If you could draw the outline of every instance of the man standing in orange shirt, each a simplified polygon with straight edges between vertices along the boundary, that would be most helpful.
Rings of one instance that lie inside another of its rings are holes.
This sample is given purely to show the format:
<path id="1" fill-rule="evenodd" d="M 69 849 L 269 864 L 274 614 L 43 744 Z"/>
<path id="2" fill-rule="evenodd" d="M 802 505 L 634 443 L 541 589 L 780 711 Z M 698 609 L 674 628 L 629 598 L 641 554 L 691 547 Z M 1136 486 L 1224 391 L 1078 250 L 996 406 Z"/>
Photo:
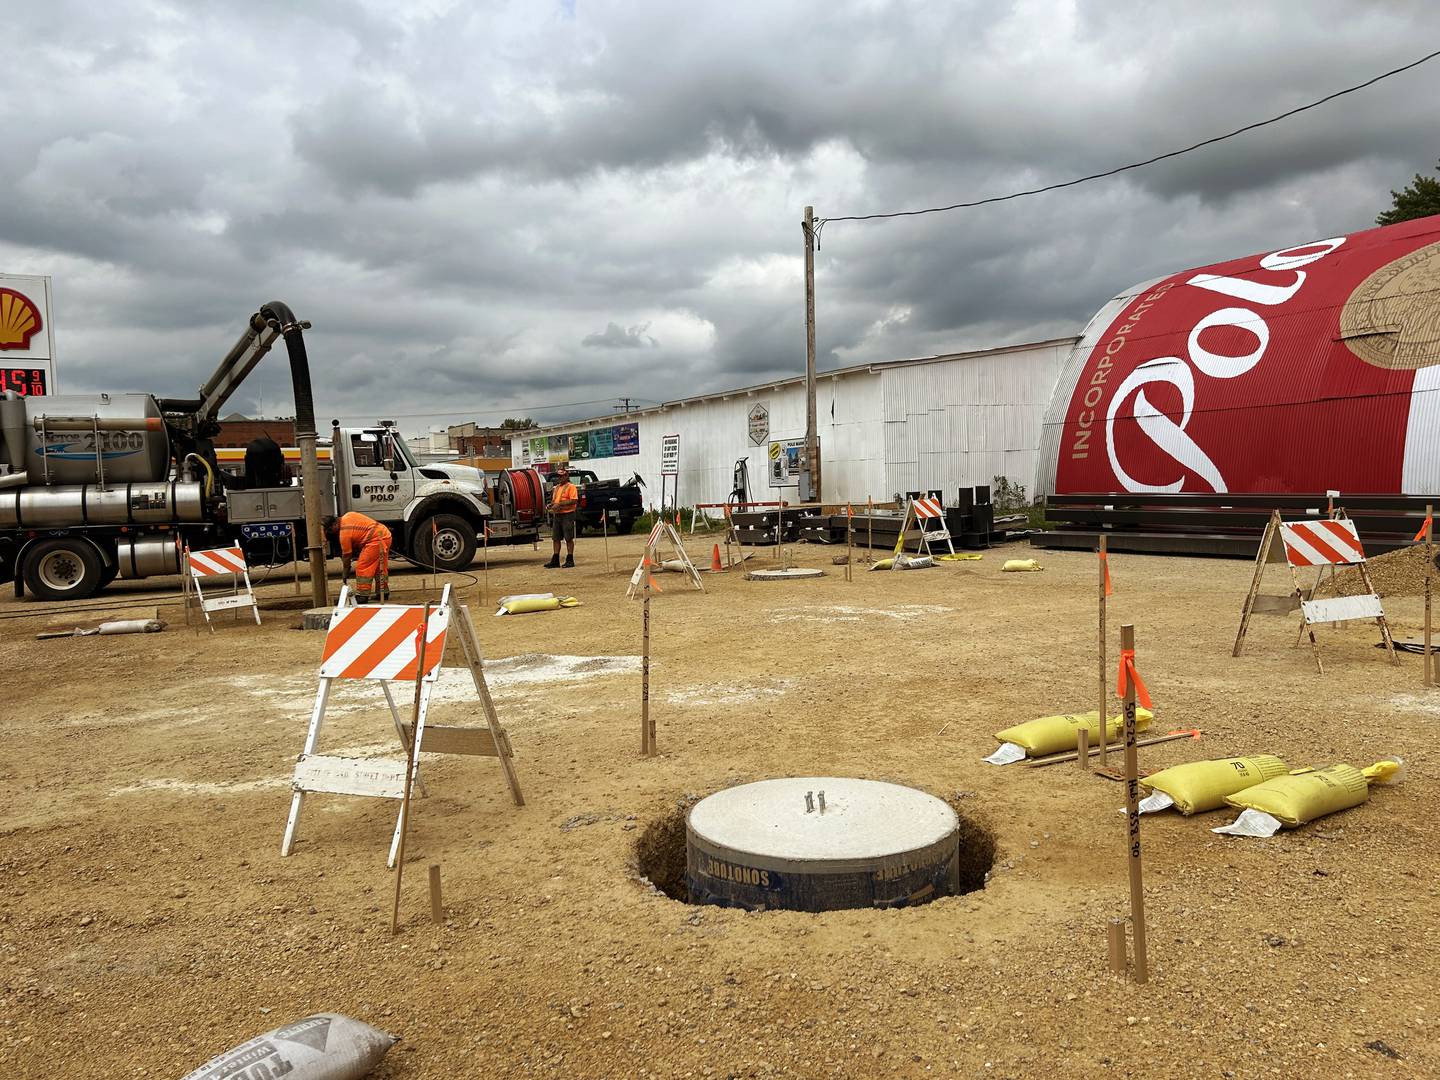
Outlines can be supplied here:
<path id="1" fill-rule="evenodd" d="M 574 551 L 579 502 L 579 494 L 576 485 L 570 482 L 568 466 L 560 463 L 556 469 L 556 483 L 552 493 L 550 508 L 552 519 L 553 552 L 552 559 L 544 565 L 548 568 L 561 568 L 560 558 L 561 540 L 565 540 L 567 547 L 567 556 L 563 566 L 567 568 L 574 568 Z"/>
<path id="2" fill-rule="evenodd" d="M 388 558 L 392 542 L 392 536 L 388 527 L 356 511 L 351 511 L 338 518 L 328 518 L 326 531 L 332 539 L 337 539 L 344 573 L 348 578 L 350 571 L 352 554 L 358 550 L 359 554 L 355 564 L 355 592 L 357 603 L 368 604 L 374 594 L 382 604 L 389 600 L 388 575 Z"/>

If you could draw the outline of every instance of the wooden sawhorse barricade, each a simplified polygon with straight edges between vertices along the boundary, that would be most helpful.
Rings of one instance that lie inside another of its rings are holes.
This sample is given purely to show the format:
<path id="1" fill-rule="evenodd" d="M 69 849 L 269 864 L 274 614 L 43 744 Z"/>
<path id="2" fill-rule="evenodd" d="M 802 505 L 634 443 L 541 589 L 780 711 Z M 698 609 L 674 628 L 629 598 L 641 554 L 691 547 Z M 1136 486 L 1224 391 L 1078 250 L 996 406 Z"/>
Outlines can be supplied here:
<path id="1" fill-rule="evenodd" d="M 1323 674 L 1323 666 L 1314 629 L 1315 625 L 1374 617 L 1393 664 L 1398 662 L 1382 605 L 1369 574 L 1364 551 L 1354 523 L 1340 511 L 1330 519 L 1284 523 L 1278 511 L 1274 511 L 1262 539 L 1250 588 L 1246 598 L 1232 654 L 1240 657 L 1251 614 L 1285 614 L 1298 609 L 1302 619 L 1301 632 L 1308 635 L 1318 671 Z M 1315 586 L 1306 594 L 1298 575 L 1299 567 L 1316 567 L 1321 574 L 1326 566 L 1355 566 L 1367 591 L 1363 594 L 1314 600 Z M 1259 590 L 1266 563 L 1283 559 L 1289 564 L 1294 591 L 1284 596 L 1260 594 Z M 1274 547 L 1278 539 L 1284 554 Z"/>
<path id="2" fill-rule="evenodd" d="M 668 562 L 681 564 L 676 568 L 686 574 L 693 587 L 703 592 L 704 586 L 699 574 L 685 549 L 675 526 L 663 518 L 657 520 L 648 537 L 640 560 L 631 577 L 626 594 L 627 599 L 643 594 L 642 584 L 648 558 L 653 565 L 664 566 L 665 562 L 659 558 L 658 548 L 660 541 L 668 539 L 672 547 L 673 558 Z"/>
<path id="3" fill-rule="evenodd" d="M 248 567 L 243 550 L 238 543 L 225 548 L 197 551 L 185 550 L 183 580 L 185 587 L 184 597 L 187 623 L 190 615 L 192 587 L 205 622 L 213 634 L 215 628 L 210 612 L 234 609 L 238 620 L 240 608 L 251 608 L 257 626 L 262 622 L 248 573 Z M 231 578 L 231 593 L 205 597 L 201 583 L 202 579 L 220 577 L 228 574 Z M 239 586 L 243 579 L 243 592 Z"/>
<path id="4" fill-rule="evenodd" d="M 419 606 L 384 605 L 351 607 L 344 587 L 327 632 L 319 677 L 319 686 L 303 750 L 297 761 L 292 784 L 294 793 L 281 848 L 282 857 L 291 854 L 306 794 L 327 793 L 403 800 L 407 765 L 413 761 L 412 783 L 419 780 L 419 756 L 410 750 L 418 737 L 419 752 L 490 756 L 497 757 L 516 806 L 524 805 L 508 737 L 499 722 L 483 671 L 483 659 L 468 608 L 452 606 L 448 584 L 438 606 L 431 608 L 426 633 L 425 672 L 418 672 L 419 637 L 425 609 Z M 405 759 L 352 759 L 317 754 L 317 747 L 331 687 L 337 678 L 379 682 Z M 456 633 L 488 725 L 484 727 L 426 725 L 431 692 L 440 673 L 451 628 Z M 413 684 L 420 679 L 418 718 L 413 728 L 402 719 L 390 688 L 391 681 Z M 398 815 L 386 865 L 394 866 L 401 835 L 401 819 Z"/>
<path id="5" fill-rule="evenodd" d="M 903 552 L 907 528 L 912 514 L 918 527 L 918 539 L 917 554 L 934 556 L 936 552 L 930 546 L 932 541 L 938 543 L 942 541 L 946 544 L 949 554 L 955 555 L 951 536 L 945 524 L 943 503 L 940 498 L 932 495 L 912 497 L 907 504 L 894 554 L 898 557 Z M 929 521 L 936 521 L 938 528 L 928 529 Z M 891 569 L 898 568 L 898 561 Z"/>

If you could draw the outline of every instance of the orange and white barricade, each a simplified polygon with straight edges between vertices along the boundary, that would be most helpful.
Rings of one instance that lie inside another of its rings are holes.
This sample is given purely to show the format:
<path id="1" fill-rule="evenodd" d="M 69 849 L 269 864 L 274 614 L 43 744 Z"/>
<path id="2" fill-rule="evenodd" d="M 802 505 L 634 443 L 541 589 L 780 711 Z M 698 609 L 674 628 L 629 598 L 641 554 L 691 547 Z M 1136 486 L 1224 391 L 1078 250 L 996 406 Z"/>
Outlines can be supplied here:
<path id="1" fill-rule="evenodd" d="M 642 584 L 648 559 L 650 564 L 665 570 L 673 570 L 685 573 L 695 588 L 703 592 L 704 587 L 699 574 L 684 547 L 680 535 L 672 522 L 660 515 L 656 521 L 646 541 L 641 557 L 631 577 L 626 594 L 627 598 L 639 597 L 643 592 Z M 660 560 L 658 549 L 661 542 L 668 540 L 672 549 L 671 558 Z"/>
<path id="2" fill-rule="evenodd" d="M 430 608 L 427 624 L 424 606 L 386 605 L 353 606 L 347 603 L 348 588 L 343 588 L 328 628 L 319 672 L 319 685 L 304 746 L 294 770 L 292 802 L 282 842 L 281 856 L 291 854 L 306 794 L 323 793 L 403 800 L 407 767 L 413 762 L 412 783 L 419 780 L 419 754 L 411 752 L 412 738 L 422 752 L 498 756 L 517 806 L 524 804 L 510 759 L 513 755 L 507 735 L 499 724 L 484 676 L 478 642 L 467 611 L 461 607 L 453 623 L 487 719 L 487 728 L 426 726 L 431 695 L 441 669 L 452 624 L 451 590 L 446 584 L 439 604 Z M 339 757 L 319 754 L 317 748 L 329 697 L 335 680 L 378 681 L 404 756 L 402 760 Z M 403 720 L 389 685 L 394 682 L 413 684 L 420 682 L 418 708 L 413 728 Z M 393 867 L 400 840 L 401 822 L 398 814 L 386 865 Z M 425 671 L 418 671 L 422 623 L 425 636 Z"/>
<path id="3" fill-rule="evenodd" d="M 930 556 L 936 554 L 931 548 L 931 543 L 944 542 L 950 554 L 955 554 L 951 537 L 944 519 L 944 508 L 940 498 L 932 496 L 911 498 L 910 509 L 913 513 L 919 529 L 919 551 Z M 906 528 L 903 522 L 900 539 L 902 548 Z M 935 522 L 936 528 L 930 528 L 930 522 Z"/>
<path id="4" fill-rule="evenodd" d="M 187 622 L 189 617 L 190 603 L 189 589 L 193 587 L 197 603 L 212 634 L 215 628 L 210 613 L 234 608 L 238 620 L 240 608 L 249 607 L 258 626 L 261 622 L 258 606 L 248 574 L 248 567 L 243 550 L 238 543 L 224 548 L 195 551 L 185 548 L 184 580 L 187 587 L 185 595 Z M 201 582 L 206 579 L 221 578 L 229 574 L 231 581 L 231 593 L 206 597 Z"/>
<path id="5" fill-rule="evenodd" d="M 1257 557 L 1254 575 L 1242 612 L 1242 618 L 1231 655 L 1240 656 L 1251 614 L 1283 614 L 1296 610 L 1301 611 L 1301 634 L 1308 634 L 1318 671 L 1324 672 L 1313 626 L 1357 619 L 1375 619 L 1392 662 L 1398 663 L 1383 607 L 1369 574 L 1364 549 L 1354 522 L 1339 511 L 1330 518 L 1285 523 L 1276 510 L 1267 525 Z M 1363 594 L 1315 599 L 1319 578 L 1308 592 L 1302 588 L 1298 572 L 1300 568 L 1351 567 L 1356 567 L 1366 590 Z M 1290 568 L 1293 591 L 1284 596 L 1260 594 L 1259 590 L 1266 563 L 1284 560 Z"/>

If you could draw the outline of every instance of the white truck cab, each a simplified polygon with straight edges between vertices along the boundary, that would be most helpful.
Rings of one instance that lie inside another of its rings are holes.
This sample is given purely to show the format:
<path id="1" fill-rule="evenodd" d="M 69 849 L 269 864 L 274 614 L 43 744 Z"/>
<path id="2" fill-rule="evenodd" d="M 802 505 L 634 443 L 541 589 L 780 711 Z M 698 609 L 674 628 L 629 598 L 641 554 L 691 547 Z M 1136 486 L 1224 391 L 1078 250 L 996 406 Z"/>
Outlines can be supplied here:
<path id="1" fill-rule="evenodd" d="M 488 490 L 482 472 L 472 467 L 456 464 L 419 464 L 401 435 L 390 422 L 382 421 L 377 427 L 343 428 L 336 423 L 332 427 L 331 461 L 334 467 L 336 504 L 339 512 L 358 511 L 389 526 L 398 548 L 422 565 L 445 570 L 461 570 L 473 563 L 478 539 L 491 513 Z"/>

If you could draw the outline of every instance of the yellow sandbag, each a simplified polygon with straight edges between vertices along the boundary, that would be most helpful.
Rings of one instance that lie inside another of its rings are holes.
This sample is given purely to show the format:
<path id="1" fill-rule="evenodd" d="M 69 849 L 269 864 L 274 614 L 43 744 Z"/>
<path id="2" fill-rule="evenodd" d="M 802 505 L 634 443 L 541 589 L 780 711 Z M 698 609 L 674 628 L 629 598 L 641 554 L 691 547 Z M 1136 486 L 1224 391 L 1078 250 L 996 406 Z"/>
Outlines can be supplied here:
<path id="1" fill-rule="evenodd" d="M 1273 754 L 1190 762 L 1164 769 L 1141 780 L 1142 787 L 1168 795 L 1177 810 L 1185 816 L 1225 806 L 1227 797 L 1288 772 L 1288 766 Z"/>
<path id="2" fill-rule="evenodd" d="M 1100 726 L 1098 709 L 1087 713 L 1060 715 L 1038 718 L 1003 730 L 994 734 L 998 740 L 1019 745 L 1032 757 L 1076 749 L 1079 728 L 1083 725 L 1089 728 L 1091 746 L 1099 744 Z M 1123 730 L 1123 716 L 1113 716 L 1107 722 L 1107 741 L 1116 741 Z M 1148 709 L 1136 708 L 1136 730 L 1147 730 L 1154 715 Z"/>
<path id="3" fill-rule="evenodd" d="M 938 561 L 973 561 L 982 559 L 983 555 L 979 553 L 959 552 L 954 553 L 948 553 L 935 556 Z"/>
<path id="4" fill-rule="evenodd" d="M 553 596 L 549 597 L 526 597 L 508 598 L 499 605 L 507 614 L 517 614 L 553 610 L 565 607 L 578 606 L 579 602 L 575 597 L 566 597 Z"/>
<path id="5" fill-rule="evenodd" d="M 1368 800 L 1370 783 L 1397 784 L 1402 774 L 1402 763 L 1397 760 L 1386 760 L 1362 770 L 1347 764 L 1336 764 L 1322 769 L 1302 770 L 1276 777 L 1227 797 L 1226 803 L 1243 810 L 1251 809 L 1267 814 L 1292 828 L 1336 812 L 1363 804 Z"/>
<path id="6" fill-rule="evenodd" d="M 1005 562 L 1002 566 L 1001 570 L 1008 573 L 1019 572 L 1029 572 L 1042 571 L 1043 567 L 1034 559 L 1013 559 Z M 1098 722 L 1097 724 L 1097 735 L 1098 733 Z"/>

